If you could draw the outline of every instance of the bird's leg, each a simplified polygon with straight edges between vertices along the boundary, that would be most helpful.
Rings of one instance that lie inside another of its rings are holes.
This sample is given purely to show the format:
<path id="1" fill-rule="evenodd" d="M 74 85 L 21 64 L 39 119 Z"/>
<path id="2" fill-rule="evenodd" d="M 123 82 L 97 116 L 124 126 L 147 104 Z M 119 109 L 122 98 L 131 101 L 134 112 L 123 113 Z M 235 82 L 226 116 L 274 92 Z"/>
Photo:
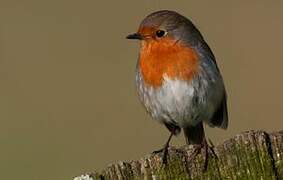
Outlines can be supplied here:
<path id="1" fill-rule="evenodd" d="M 209 140 L 210 145 L 208 144 L 206 140 L 205 139 L 203 144 L 205 152 L 205 157 L 204 157 L 205 159 L 203 168 L 203 172 L 205 172 L 207 170 L 208 166 L 209 155 L 211 155 L 217 159 L 218 159 L 218 158 L 214 150 L 214 146 L 209 138 L 208 142 Z"/>
<path id="2" fill-rule="evenodd" d="M 210 154 L 215 157 L 218 158 L 214 150 L 214 146 L 210 140 L 209 139 L 209 144 L 210 142 L 211 146 L 208 144 L 204 136 L 202 143 L 197 145 L 196 146 L 194 149 L 193 153 L 190 156 L 188 161 L 190 161 L 194 160 L 199 153 L 200 153 L 203 148 L 204 148 L 204 153 L 205 151 L 204 157 L 204 161 L 203 172 L 205 172 L 206 171 L 208 167 L 208 163 L 209 157 Z"/>
<path id="3" fill-rule="evenodd" d="M 214 157 L 218 159 L 218 157 L 215 152 L 214 149 L 215 146 L 214 145 L 210 139 L 208 139 L 208 141 L 210 145 L 206 145 L 208 146 L 208 149 Z"/>
<path id="4" fill-rule="evenodd" d="M 171 139 L 174 134 L 175 133 L 171 132 L 169 137 L 163 148 L 159 150 L 154 151 L 153 153 L 156 154 L 161 152 L 163 153 L 162 156 L 162 160 L 163 164 L 167 164 L 167 159 L 169 144 Z"/>
<path id="5" fill-rule="evenodd" d="M 180 127 L 177 126 L 177 125 L 169 123 L 164 123 L 164 124 L 169 131 L 170 131 L 170 135 L 167 141 L 162 149 L 152 152 L 156 154 L 157 153 L 163 152 L 162 158 L 163 164 L 167 164 L 167 159 L 169 144 L 171 139 L 173 135 L 175 135 L 179 134 L 181 130 Z"/>

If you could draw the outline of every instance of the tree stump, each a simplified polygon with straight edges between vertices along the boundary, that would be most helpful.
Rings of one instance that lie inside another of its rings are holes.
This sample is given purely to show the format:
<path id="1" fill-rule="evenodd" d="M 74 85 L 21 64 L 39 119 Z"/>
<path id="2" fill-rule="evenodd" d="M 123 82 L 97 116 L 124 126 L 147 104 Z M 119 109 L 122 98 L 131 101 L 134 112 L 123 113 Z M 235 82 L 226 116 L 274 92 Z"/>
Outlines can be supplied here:
<path id="1" fill-rule="evenodd" d="M 203 172 L 204 158 L 204 150 L 200 153 L 191 161 L 189 159 L 190 155 L 194 152 L 194 146 L 183 146 L 179 148 L 171 147 L 169 149 L 168 165 L 164 165 L 162 162 L 162 154 L 151 154 L 139 160 L 127 162 L 120 162 L 113 164 L 106 168 L 101 172 L 95 172 L 87 174 L 74 178 L 74 180 L 107 180 L 150 179 L 156 180 L 177 179 L 183 180 L 208 179 L 212 180 L 223 179 L 231 179 L 236 180 L 240 179 L 255 180 L 278 180 L 283 179 L 283 132 L 267 133 L 263 131 L 250 131 L 237 135 L 214 148 L 214 150 L 217 156 L 209 156 L 207 170 Z"/>

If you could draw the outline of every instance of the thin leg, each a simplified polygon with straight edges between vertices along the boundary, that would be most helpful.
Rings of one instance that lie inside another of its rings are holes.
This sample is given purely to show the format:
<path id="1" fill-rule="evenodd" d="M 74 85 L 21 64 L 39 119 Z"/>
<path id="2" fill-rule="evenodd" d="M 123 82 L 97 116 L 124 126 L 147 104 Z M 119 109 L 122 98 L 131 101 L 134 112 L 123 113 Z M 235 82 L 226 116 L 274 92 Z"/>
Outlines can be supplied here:
<path id="1" fill-rule="evenodd" d="M 190 155 L 189 160 L 190 161 L 194 160 L 199 153 L 201 152 L 202 148 L 204 148 L 204 153 L 205 151 L 204 157 L 204 161 L 203 172 L 206 172 L 208 167 L 208 163 L 209 157 L 210 154 L 215 157 L 217 158 L 217 156 L 214 150 L 214 147 L 211 141 L 209 139 L 209 141 L 211 145 L 212 146 L 209 146 L 205 138 L 204 138 L 201 144 L 197 145 L 196 146 L 192 154 Z"/>
<path id="2" fill-rule="evenodd" d="M 214 157 L 218 158 L 214 150 L 214 146 L 215 147 L 211 140 L 208 138 L 208 141 L 210 145 L 208 145 L 209 149 L 209 150 L 212 154 Z"/>
<path id="3" fill-rule="evenodd" d="M 163 148 L 159 150 L 152 152 L 156 154 L 157 153 L 163 152 L 162 159 L 163 164 L 167 164 L 167 160 L 168 152 L 169 144 L 173 135 L 175 134 L 171 132 L 169 137 Z"/>

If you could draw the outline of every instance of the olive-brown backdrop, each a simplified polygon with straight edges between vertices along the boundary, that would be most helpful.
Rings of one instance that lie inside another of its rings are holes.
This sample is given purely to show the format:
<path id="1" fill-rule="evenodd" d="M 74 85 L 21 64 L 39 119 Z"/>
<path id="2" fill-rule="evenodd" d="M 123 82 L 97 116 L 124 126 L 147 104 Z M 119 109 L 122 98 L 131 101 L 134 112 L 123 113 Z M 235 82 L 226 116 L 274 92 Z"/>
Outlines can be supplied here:
<path id="1" fill-rule="evenodd" d="M 228 131 L 207 128 L 207 136 L 217 144 L 230 137 L 245 130 L 260 129 L 271 131 L 282 130 L 283 94 L 283 34 L 283 1 L 228 1 L 224 0 L 212 1 L 187 0 L 177 1 L 154 0 L 137 1 L 127 0 L 123 1 L 69 0 L 0 0 L 0 170 L 0 179 L 46 180 L 69 179 L 84 172 L 101 169 L 111 163 L 120 160 L 137 159 L 161 147 L 169 135 L 167 130 L 148 116 L 137 99 L 134 83 L 134 72 L 139 47 L 138 42 L 125 40 L 125 36 L 129 33 L 136 31 L 140 21 L 150 12 L 161 9 L 169 9 L 174 10 L 192 19 L 200 30 L 214 52 L 226 83 L 229 96 L 229 106 L 230 122 Z M 182 135 L 173 139 L 173 145 L 179 146 L 185 143 Z"/>

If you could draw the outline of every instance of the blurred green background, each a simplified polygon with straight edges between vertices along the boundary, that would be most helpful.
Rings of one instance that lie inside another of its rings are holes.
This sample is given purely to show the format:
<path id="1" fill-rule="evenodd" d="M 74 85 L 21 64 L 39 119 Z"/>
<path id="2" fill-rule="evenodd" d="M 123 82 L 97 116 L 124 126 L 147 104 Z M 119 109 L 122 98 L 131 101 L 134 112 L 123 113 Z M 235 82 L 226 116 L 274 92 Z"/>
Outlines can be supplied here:
<path id="1" fill-rule="evenodd" d="M 134 83 L 134 73 L 139 43 L 124 39 L 126 35 L 137 30 L 139 23 L 147 14 L 160 9 L 169 9 L 174 10 L 192 19 L 205 37 L 215 54 L 225 80 L 229 96 L 230 127 L 227 131 L 207 128 L 207 134 L 216 144 L 243 131 L 253 129 L 263 129 L 269 131 L 282 130 L 283 119 L 281 114 L 283 110 L 283 52 L 283 22 L 283 1 L 228 1 L 224 0 L 212 1 L 186 0 L 179 1 L 159 0 L 131 1 L 57 0 L 0 0 L 0 7 L 0 165 L 1 179 L 50 180 L 59 180 L 70 179 L 77 175 L 94 170 L 99 170 L 111 163 L 121 160 L 137 159 L 161 147 L 168 137 L 168 131 L 161 125 L 151 120 L 137 99 Z M 173 140 L 172 144 L 178 146 L 184 144 L 183 134 Z"/>

